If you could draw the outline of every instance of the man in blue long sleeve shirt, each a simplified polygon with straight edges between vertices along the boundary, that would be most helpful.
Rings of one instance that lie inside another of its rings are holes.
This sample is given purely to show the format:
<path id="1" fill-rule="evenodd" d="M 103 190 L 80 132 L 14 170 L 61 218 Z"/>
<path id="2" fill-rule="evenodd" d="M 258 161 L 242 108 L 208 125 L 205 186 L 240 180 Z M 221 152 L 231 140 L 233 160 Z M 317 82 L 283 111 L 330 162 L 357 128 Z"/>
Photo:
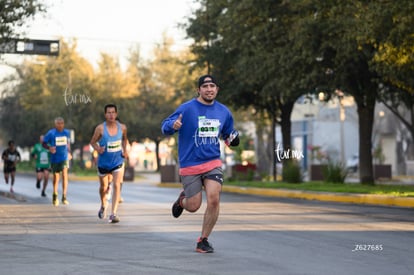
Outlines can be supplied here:
<path id="1" fill-rule="evenodd" d="M 197 242 L 196 251 L 202 253 L 210 253 L 215 250 L 207 240 L 215 225 L 219 215 L 220 194 L 223 182 L 222 163 L 220 157 L 220 138 L 224 139 L 227 146 L 237 146 L 239 142 L 238 133 L 234 128 L 232 115 L 229 109 L 224 105 L 215 100 L 219 90 L 216 79 L 211 75 L 204 75 L 199 78 L 197 91 L 199 96 L 180 105 L 175 112 L 163 121 L 161 129 L 164 135 L 172 135 L 178 131 L 178 152 L 180 167 L 179 172 L 183 186 L 183 190 L 173 205 L 172 210 L 173 216 L 177 218 L 181 215 L 184 209 L 190 212 L 195 212 L 200 208 L 202 201 L 202 193 L 203 185 L 207 198 L 207 207 L 204 216 L 201 235 Z"/>

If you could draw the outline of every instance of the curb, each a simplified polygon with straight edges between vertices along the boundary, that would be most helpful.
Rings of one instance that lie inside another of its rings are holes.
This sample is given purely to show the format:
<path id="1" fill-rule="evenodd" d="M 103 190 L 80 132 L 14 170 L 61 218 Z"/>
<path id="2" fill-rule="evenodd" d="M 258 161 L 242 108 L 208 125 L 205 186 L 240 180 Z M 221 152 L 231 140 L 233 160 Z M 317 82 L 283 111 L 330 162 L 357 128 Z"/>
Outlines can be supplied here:
<path id="1" fill-rule="evenodd" d="M 97 175 L 93 177 L 94 176 L 78 176 L 70 174 L 68 176 L 68 180 L 71 181 L 92 181 L 90 182 L 94 181 L 98 182 L 99 180 Z"/>
<path id="2" fill-rule="evenodd" d="M 231 186 L 223 186 L 223 191 L 228 192 L 259 195 L 266 196 L 283 197 L 299 199 L 314 200 L 333 202 L 351 203 L 358 204 L 380 205 L 387 206 L 409 207 L 414 208 L 414 197 L 400 197 L 384 195 L 362 194 L 355 194 L 333 193 L 325 192 L 303 191 L 280 189 L 247 188 Z"/>
<path id="3" fill-rule="evenodd" d="M 75 175 L 72 173 L 68 173 L 68 180 L 71 181 L 98 181 L 98 175 L 94 176 L 81 176 Z M 17 173 L 21 174 L 19 175 L 23 175 L 27 176 L 27 175 L 35 177 L 36 175 L 36 173 L 34 172 L 22 171 Z M 51 173 L 49 179 L 53 178 L 52 177 Z"/>
<path id="4" fill-rule="evenodd" d="M 390 206 L 414 208 L 414 197 L 400 197 L 388 195 L 362 194 L 337 193 L 327 192 L 305 191 L 282 189 L 255 188 L 251 187 L 244 187 L 224 185 L 222 189 L 225 192 L 273 197 L 280 197 L 297 199 L 314 200 L 330 202 L 335 202 L 355 204 L 377 205 L 382 206 Z M 0 191 L 0 196 L 10 198 L 22 202 L 27 201 L 23 196 L 4 191 Z M 169 183 L 155 183 L 155 186 L 167 188 L 182 188 L 182 183 L 167 182 Z M 77 176 L 69 174 L 69 180 L 73 180 L 98 181 L 89 176 Z"/>
<path id="5" fill-rule="evenodd" d="M 24 202 L 26 201 L 25 197 L 21 196 L 22 195 L 17 195 L 17 194 L 4 191 L 0 191 L 0 196 L 2 196 L 8 198 L 13 199 L 20 202 Z"/>
<path id="6" fill-rule="evenodd" d="M 312 200 L 357 204 L 361 204 L 385 206 L 390 206 L 414 208 L 414 197 L 400 197 L 385 195 L 363 194 L 334 193 L 328 192 L 303 191 L 283 189 L 278 189 L 256 188 L 246 187 L 228 186 L 224 185 L 222 189 L 223 192 L 256 195 L 272 197 L 279 197 L 299 199 Z M 182 188 L 182 185 L 177 183 L 161 183 L 156 186 L 174 188 Z"/>

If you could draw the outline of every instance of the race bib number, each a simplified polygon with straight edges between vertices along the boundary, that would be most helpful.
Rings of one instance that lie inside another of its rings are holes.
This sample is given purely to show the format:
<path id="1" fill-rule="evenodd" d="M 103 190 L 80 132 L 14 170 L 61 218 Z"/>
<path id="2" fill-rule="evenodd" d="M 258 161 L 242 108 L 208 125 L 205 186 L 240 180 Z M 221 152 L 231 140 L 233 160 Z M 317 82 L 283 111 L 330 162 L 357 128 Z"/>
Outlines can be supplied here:
<path id="1" fill-rule="evenodd" d="M 216 119 L 208 119 L 203 116 L 201 116 L 200 118 L 199 116 L 198 127 L 198 136 L 201 137 L 218 137 L 219 133 L 220 120 Z"/>
<path id="2" fill-rule="evenodd" d="M 16 161 L 16 155 L 13 154 L 9 154 L 8 156 L 8 160 L 12 162 Z"/>
<path id="3" fill-rule="evenodd" d="M 118 141 L 112 141 L 107 143 L 107 152 L 117 152 L 122 150 L 122 141 L 120 140 L 116 140 Z"/>
<path id="4" fill-rule="evenodd" d="M 49 162 L 48 152 L 44 152 L 44 151 L 40 153 L 39 160 L 40 164 L 48 164 Z"/>
<path id="5" fill-rule="evenodd" d="M 61 137 L 56 137 L 55 140 L 55 145 L 58 146 L 66 146 L 68 144 L 67 137 L 65 136 L 59 136 Z"/>

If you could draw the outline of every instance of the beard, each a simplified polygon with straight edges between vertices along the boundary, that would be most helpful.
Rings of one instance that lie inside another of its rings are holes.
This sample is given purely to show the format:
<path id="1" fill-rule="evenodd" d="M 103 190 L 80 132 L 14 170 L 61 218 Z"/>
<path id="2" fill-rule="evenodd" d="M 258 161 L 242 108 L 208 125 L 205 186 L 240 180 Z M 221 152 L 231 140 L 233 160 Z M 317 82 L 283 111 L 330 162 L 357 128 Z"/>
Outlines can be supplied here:
<path id="1" fill-rule="evenodd" d="M 215 96 L 211 97 L 200 95 L 199 95 L 202 100 L 206 103 L 208 104 L 212 104 L 214 102 L 215 98 Z"/>
<path id="2" fill-rule="evenodd" d="M 202 99 L 207 103 L 213 103 L 214 99 L 204 98 Z"/>

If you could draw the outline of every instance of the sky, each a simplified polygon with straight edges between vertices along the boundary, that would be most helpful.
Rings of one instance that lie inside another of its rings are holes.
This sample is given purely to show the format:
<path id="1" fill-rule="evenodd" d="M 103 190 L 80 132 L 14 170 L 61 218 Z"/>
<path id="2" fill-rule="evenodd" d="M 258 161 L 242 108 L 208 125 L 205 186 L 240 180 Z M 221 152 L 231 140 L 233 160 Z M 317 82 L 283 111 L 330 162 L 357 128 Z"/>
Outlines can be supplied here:
<path id="1" fill-rule="evenodd" d="M 162 40 L 163 32 L 175 39 L 175 49 L 182 49 L 189 45 L 189 40 L 185 38 L 185 31 L 178 28 L 177 24 L 186 22 L 186 17 L 190 16 L 195 7 L 194 0 L 72 0 L 43 0 L 49 7 L 47 13 L 37 18 L 24 29 L 27 38 L 36 39 L 58 39 L 63 37 L 66 42 L 76 37 L 78 44 L 78 50 L 79 54 L 89 60 L 95 66 L 101 51 L 118 57 L 122 65 L 125 60 L 129 50 L 132 46 L 139 45 L 143 58 L 150 58 L 153 47 Z M 18 62 L 19 58 L 8 54 L 4 59 L 8 62 Z M 1 66 L 0 70 L 4 70 L 4 66 Z"/>

